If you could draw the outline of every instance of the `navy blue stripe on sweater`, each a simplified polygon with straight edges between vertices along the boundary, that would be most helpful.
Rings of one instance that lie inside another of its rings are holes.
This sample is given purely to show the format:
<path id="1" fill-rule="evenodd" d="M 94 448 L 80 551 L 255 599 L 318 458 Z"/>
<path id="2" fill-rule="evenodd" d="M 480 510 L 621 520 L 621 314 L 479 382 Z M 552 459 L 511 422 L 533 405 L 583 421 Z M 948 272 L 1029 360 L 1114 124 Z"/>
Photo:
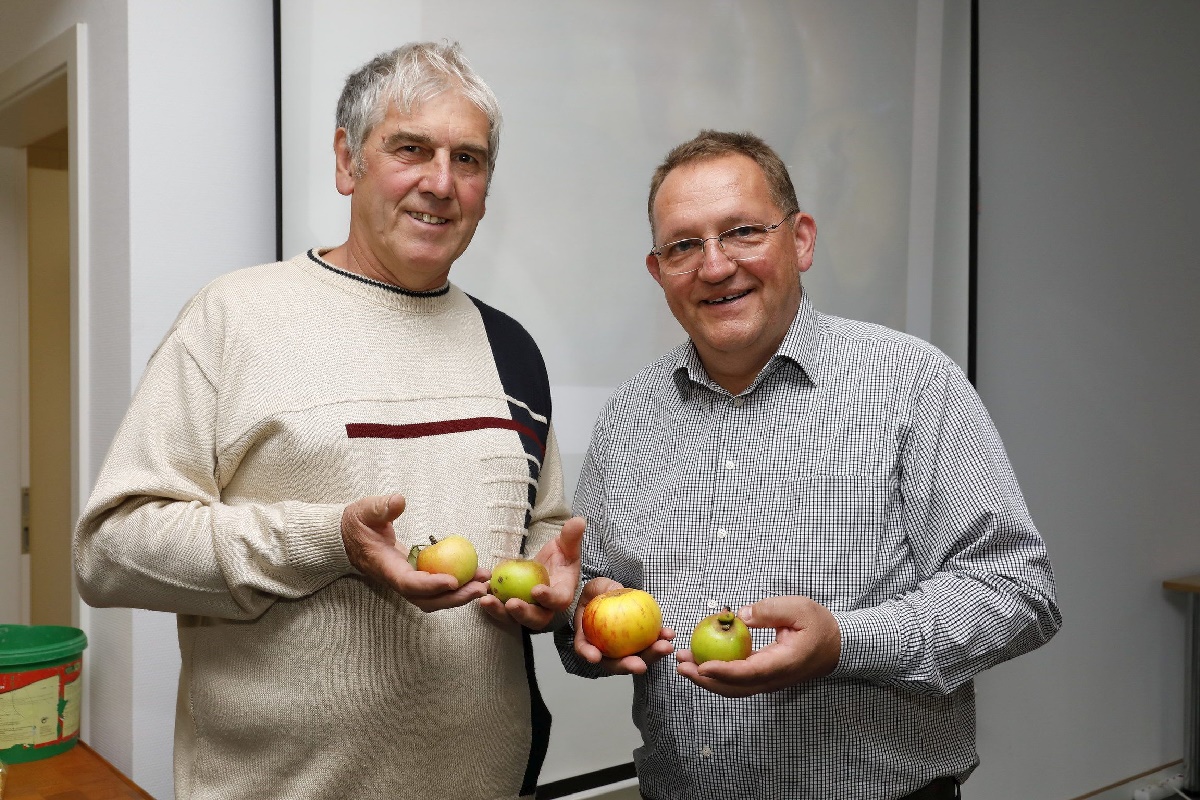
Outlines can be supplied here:
<path id="1" fill-rule="evenodd" d="M 529 505 L 531 510 L 536 501 L 537 483 L 548 438 L 551 415 L 551 397 L 548 377 L 542 355 L 534 340 L 516 320 L 471 296 L 481 316 L 513 421 L 534 433 L 541 443 L 526 435 L 521 436 L 532 480 L 529 490 Z M 548 748 L 552 718 L 538 688 L 532 647 L 529 630 L 522 628 L 524 661 L 530 696 L 530 710 L 532 733 L 529 756 L 520 794 L 534 795 Z M 527 527 L 532 517 L 527 512 L 525 522 Z"/>
<path id="2" fill-rule="evenodd" d="M 552 408 L 549 382 L 543 358 L 534 340 L 515 319 L 471 296 L 481 316 L 504 391 L 509 400 L 508 405 L 513 420 L 534 433 L 541 443 L 533 441 L 527 436 L 520 437 L 525 450 L 530 457 L 529 466 L 532 482 L 529 489 L 529 504 L 532 509 L 536 499 L 536 486 L 547 441 Z M 527 512 L 526 525 L 531 520 Z"/>

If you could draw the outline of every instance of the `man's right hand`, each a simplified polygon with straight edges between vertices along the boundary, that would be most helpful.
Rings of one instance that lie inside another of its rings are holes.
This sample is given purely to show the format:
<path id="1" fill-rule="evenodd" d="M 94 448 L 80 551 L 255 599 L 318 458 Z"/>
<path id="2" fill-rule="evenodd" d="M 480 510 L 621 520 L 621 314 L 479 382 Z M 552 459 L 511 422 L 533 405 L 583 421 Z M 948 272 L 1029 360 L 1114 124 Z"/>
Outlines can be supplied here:
<path id="1" fill-rule="evenodd" d="M 405 554 L 396 548 L 396 538 L 392 523 L 404 510 L 405 500 L 401 494 L 363 498 L 346 506 L 341 517 L 341 535 L 350 564 L 365 576 L 391 588 L 414 605 L 426 612 L 461 606 L 486 594 L 488 572 L 479 569 L 473 579 L 460 587 L 453 576 L 418 571 L 410 565 Z"/>
<path id="2" fill-rule="evenodd" d="M 609 578 L 599 577 L 591 580 L 584 586 L 574 615 L 573 628 L 575 632 L 574 649 L 577 654 L 591 664 L 598 664 L 607 671 L 613 674 L 644 674 L 651 664 L 672 653 L 674 648 L 671 642 L 676 634 L 672 629 L 664 627 L 660 630 L 659 637 L 652 645 L 639 653 L 618 659 L 605 657 L 598 648 L 587 640 L 582 628 L 583 612 L 590 600 L 607 591 L 623 588 L 623 585 Z"/>

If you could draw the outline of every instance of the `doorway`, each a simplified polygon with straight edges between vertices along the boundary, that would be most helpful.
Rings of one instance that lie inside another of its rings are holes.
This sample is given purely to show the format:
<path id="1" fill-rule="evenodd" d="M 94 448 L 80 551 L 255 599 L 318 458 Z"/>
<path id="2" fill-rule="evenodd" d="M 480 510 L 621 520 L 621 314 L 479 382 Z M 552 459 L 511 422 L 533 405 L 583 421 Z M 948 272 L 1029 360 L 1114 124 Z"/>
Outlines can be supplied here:
<path id="1" fill-rule="evenodd" d="M 77 25 L 0 73 L 0 623 L 80 625 L 70 557 L 71 530 L 79 510 L 80 439 L 83 432 L 81 322 L 81 240 L 83 152 L 78 124 L 83 118 L 78 66 L 82 61 L 82 32 Z"/>

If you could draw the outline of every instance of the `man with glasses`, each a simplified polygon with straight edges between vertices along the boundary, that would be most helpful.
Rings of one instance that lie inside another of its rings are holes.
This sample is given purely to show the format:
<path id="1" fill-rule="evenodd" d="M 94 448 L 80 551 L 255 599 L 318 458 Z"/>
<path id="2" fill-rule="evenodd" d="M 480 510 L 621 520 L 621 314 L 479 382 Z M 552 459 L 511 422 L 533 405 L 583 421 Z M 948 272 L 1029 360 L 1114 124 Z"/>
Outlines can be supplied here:
<path id="1" fill-rule="evenodd" d="M 616 390 L 596 424 L 575 497 L 575 510 L 588 518 L 581 562 L 585 582 L 571 629 L 555 634 L 564 665 L 578 675 L 633 674 L 635 719 L 644 739 L 634 758 L 645 798 L 803 798 L 877 800 L 954 798 L 975 765 L 973 675 L 1046 643 L 1060 625 L 1051 566 L 990 418 L 960 368 L 929 344 L 883 327 L 821 314 L 801 287 L 801 275 L 812 266 L 817 224 L 800 209 L 784 163 L 756 135 L 707 131 L 672 150 L 652 178 L 648 208 L 654 243 L 645 263 L 690 339 Z M 661 604 L 665 625 L 657 641 L 638 655 L 606 659 L 581 630 L 582 609 L 595 595 L 622 586 L 647 590 Z M 755 652 L 742 661 L 697 663 L 687 638 L 697 623 L 726 605 L 733 607 L 752 630 Z"/>

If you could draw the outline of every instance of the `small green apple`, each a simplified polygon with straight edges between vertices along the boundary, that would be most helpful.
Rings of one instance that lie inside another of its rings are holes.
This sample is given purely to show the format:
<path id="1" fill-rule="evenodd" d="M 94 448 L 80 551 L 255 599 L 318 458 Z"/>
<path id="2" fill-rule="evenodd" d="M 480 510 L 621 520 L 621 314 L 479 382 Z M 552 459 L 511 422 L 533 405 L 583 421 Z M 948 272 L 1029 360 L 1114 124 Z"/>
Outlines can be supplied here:
<path id="1" fill-rule="evenodd" d="M 752 653 L 752 639 L 748 628 L 744 622 L 734 614 L 729 607 L 725 607 L 721 612 L 707 617 L 699 622 L 693 632 L 690 642 L 690 649 L 697 665 L 711 660 L 728 661 L 746 659 Z"/>
<path id="2" fill-rule="evenodd" d="M 478 567 L 477 553 L 471 541 L 460 535 L 454 534 L 439 540 L 430 535 L 430 545 L 413 545 L 409 552 L 408 561 L 418 570 L 431 573 L 448 574 L 456 578 L 460 587 L 473 577 Z"/>
<path id="3" fill-rule="evenodd" d="M 545 566 L 536 560 L 528 559 L 506 559 L 499 562 L 492 571 L 489 586 L 489 592 L 494 595 L 503 603 L 514 596 L 528 603 L 534 603 L 531 592 L 534 586 L 541 584 L 549 585 L 549 575 Z"/>

